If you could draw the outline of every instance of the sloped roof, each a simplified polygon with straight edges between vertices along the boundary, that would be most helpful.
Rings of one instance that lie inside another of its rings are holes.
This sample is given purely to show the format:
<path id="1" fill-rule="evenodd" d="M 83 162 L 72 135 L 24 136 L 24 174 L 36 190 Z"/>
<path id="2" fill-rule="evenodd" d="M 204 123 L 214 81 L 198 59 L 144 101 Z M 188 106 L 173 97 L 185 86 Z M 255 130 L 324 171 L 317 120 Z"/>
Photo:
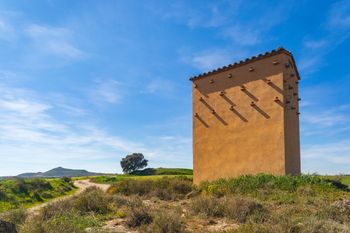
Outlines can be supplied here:
<path id="1" fill-rule="evenodd" d="M 294 68 L 295 68 L 297 74 L 297 78 L 300 79 L 300 77 L 296 66 L 295 61 L 291 52 L 281 47 L 278 48 L 273 50 L 269 52 L 262 53 L 243 60 L 215 69 L 211 70 L 212 71 L 205 72 L 195 76 L 190 77 L 190 80 L 193 81 L 207 76 L 213 74 L 221 72 L 247 64 L 253 62 L 272 56 L 277 54 L 284 53 L 290 56 L 291 56 Z"/>

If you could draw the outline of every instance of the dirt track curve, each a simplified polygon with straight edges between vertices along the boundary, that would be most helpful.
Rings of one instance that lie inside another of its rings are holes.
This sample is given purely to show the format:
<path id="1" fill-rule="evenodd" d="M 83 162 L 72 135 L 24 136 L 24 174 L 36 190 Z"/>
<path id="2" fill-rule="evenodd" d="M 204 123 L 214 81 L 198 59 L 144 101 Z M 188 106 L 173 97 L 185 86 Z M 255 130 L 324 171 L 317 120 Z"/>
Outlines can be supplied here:
<path id="1" fill-rule="evenodd" d="M 79 194 L 89 187 L 93 187 L 94 186 L 99 188 L 103 190 L 103 191 L 107 191 L 107 189 L 111 186 L 108 184 L 100 184 L 89 182 L 91 181 L 87 179 L 85 180 L 78 180 L 74 181 L 74 185 L 78 188 L 73 194 L 61 197 L 56 198 L 47 202 L 37 205 L 28 209 L 28 213 L 35 215 L 40 209 L 49 204 L 59 201 L 71 198 Z"/>

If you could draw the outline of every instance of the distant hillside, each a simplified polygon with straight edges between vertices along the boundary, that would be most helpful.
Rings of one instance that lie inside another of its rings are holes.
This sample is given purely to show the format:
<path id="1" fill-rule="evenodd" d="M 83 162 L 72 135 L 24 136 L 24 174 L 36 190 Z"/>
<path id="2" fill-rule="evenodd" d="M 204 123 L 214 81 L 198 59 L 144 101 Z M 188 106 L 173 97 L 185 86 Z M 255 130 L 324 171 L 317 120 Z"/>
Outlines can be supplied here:
<path id="1" fill-rule="evenodd" d="M 56 167 L 58 168 L 55 168 L 45 172 L 31 173 L 26 173 L 20 174 L 16 177 L 28 178 L 32 178 L 39 177 L 39 178 L 46 177 L 50 178 L 51 177 L 72 177 L 87 176 L 102 175 L 102 173 L 95 173 L 84 170 L 69 169 L 60 167 Z"/>
<path id="2" fill-rule="evenodd" d="M 146 175 L 193 175 L 193 171 L 192 169 L 178 168 L 145 168 L 147 169 L 137 171 L 130 173 L 133 175 L 141 175 L 139 176 Z"/>

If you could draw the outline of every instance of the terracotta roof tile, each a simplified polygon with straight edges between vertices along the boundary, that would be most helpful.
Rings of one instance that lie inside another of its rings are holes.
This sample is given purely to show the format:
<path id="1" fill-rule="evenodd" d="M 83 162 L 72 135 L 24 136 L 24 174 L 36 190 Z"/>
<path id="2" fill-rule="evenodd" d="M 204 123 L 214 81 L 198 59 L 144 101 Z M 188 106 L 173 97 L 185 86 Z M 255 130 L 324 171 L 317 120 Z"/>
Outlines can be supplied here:
<path id="1" fill-rule="evenodd" d="M 190 77 L 191 82 L 192 81 L 206 76 L 210 74 L 221 72 L 229 69 L 244 65 L 258 60 L 281 53 L 285 53 L 291 56 L 294 64 L 295 70 L 296 68 L 296 67 L 294 59 L 292 53 L 282 47 L 280 47 L 278 48 L 273 50 L 269 52 L 261 53 L 255 56 L 250 57 L 228 65 L 206 72 L 200 74 L 195 76 Z M 296 69 L 298 79 L 300 79 L 298 71 Z"/>

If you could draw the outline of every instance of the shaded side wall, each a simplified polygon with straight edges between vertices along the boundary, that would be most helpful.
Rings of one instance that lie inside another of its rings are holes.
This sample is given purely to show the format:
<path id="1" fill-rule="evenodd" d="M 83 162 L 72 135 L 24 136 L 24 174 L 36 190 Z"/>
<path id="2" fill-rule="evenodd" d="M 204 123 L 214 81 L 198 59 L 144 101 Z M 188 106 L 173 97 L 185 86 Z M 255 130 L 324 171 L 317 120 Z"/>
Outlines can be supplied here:
<path id="1" fill-rule="evenodd" d="M 285 149 L 290 147 L 285 146 L 285 133 L 283 100 L 284 54 L 278 54 L 262 60 L 250 63 L 237 68 L 202 78 L 194 81 L 193 94 L 193 146 L 194 182 L 209 181 L 221 178 L 228 178 L 245 174 L 269 173 L 282 175 L 286 173 Z M 219 95 L 221 91 L 225 91 L 223 95 Z M 275 102 L 276 96 L 280 101 Z M 274 65 L 275 60 L 280 62 Z M 231 73 L 233 78 L 228 78 Z M 244 90 L 240 89 L 243 84 Z M 253 107 L 250 102 L 254 102 Z M 251 66 L 254 70 L 250 71 Z"/>
<path id="2" fill-rule="evenodd" d="M 284 68 L 284 81 L 285 79 L 284 88 L 284 97 L 286 102 L 284 111 L 285 121 L 285 149 L 286 153 L 285 156 L 286 170 L 286 174 L 297 175 L 301 173 L 300 158 L 300 148 L 299 115 L 299 100 L 298 102 L 299 94 L 299 81 L 296 74 L 296 69 L 293 65 L 289 56 L 285 55 L 284 60 L 285 64 L 289 64 L 289 66 Z"/>

